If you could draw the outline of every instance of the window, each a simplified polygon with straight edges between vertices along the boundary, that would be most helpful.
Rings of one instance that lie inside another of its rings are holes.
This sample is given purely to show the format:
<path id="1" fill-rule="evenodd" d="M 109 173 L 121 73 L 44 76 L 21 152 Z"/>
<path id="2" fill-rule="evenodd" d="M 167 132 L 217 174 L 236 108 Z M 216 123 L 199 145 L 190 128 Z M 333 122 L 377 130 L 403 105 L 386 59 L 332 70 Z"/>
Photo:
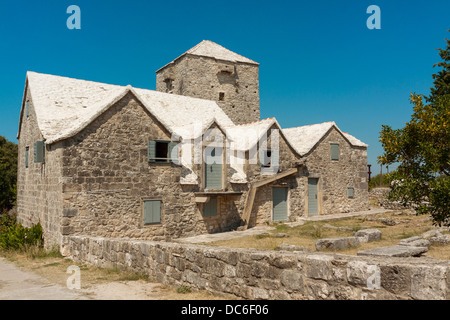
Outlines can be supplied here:
<path id="1" fill-rule="evenodd" d="M 148 146 L 148 162 L 158 162 L 162 163 L 175 162 L 177 161 L 177 147 L 176 149 L 177 144 L 175 142 L 160 140 L 156 140 L 152 141 L 149 141 Z"/>
<path id="2" fill-rule="evenodd" d="M 217 198 L 209 198 L 211 199 L 207 202 L 203 204 L 203 217 L 206 217 L 217 216 Z"/>
<path id="3" fill-rule="evenodd" d="M 354 188 L 352 187 L 348 187 L 348 198 L 354 198 Z"/>
<path id="4" fill-rule="evenodd" d="M 219 92 L 219 101 L 224 101 L 224 99 L 225 93 L 223 92 Z"/>
<path id="5" fill-rule="evenodd" d="M 330 146 L 331 150 L 331 160 L 339 160 L 339 144 L 335 144 L 333 142 Z"/>
<path id="6" fill-rule="evenodd" d="M 28 168 L 29 166 L 29 147 L 26 147 L 25 152 L 25 167 Z"/>
<path id="7" fill-rule="evenodd" d="M 167 77 L 164 81 L 166 85 L 166 92 L 170 94 L 173 89 L 173 79 L 168 78 Z"/>
<path id="8" fill-rule="evenodd" d="M 271 166 L 271 160 L 272 154 L 271 150 L 263 150 L 262 153 L 260 161 L 261 168 L 262 167 L 266 168 Z"/>
<path id="9" fill-rule="evenodd" d="M 144 225 L 156 224 L 161 223 L 161 205 L 162 201 L 160 200 L 144 200 Z"/>
<path id="10" fill-rule="evenodd" d="M 29 115 L 29 100 L 27 100 L 26 103 L 26 116 L 28 119 Z"/>
<path id="11" fill-rule="evenodd" d="M 44 141 L 38 141 L 34 143 L 34 162 L 37 163 L 44 163 L 45 161 L 45 145 Z"/>

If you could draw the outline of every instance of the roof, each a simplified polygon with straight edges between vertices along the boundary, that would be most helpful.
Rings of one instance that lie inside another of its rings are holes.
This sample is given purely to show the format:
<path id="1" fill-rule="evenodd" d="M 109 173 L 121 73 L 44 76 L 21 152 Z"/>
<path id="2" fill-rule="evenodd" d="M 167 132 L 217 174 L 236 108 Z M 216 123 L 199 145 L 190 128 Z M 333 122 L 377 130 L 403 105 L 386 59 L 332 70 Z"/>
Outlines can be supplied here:
<path id="1" fill-rule="evenodd" d="M 199 135 L 215 121 L 219 126 L 229 126 L 234 124 L 220 107 L 213 101 L 171 94 L 150 90 L 134 88 L 130 86 L 120 86 L 31 72 L 27 72 L 27 80 L 26 85 L 30 90 L 40 131 L 48 144 L 69 138 L 79 132 L 110 107 L 131 91 L 153 116 L 173 134 L 186 138 L 192 138 L 193 130 Z M 23 112 L 22 105 L 21 118 Z"/>
<path id="2" fill-rule="evenodd" d="M 181 55 L 172 61 L 156 71 L 157 72 L 160 70 L 173 63 L 177 60 L 186 55 L 193 55 L 197 56 L 213 58 L 219 60 L 229 61 L 234 62 L 239 62 L 252 64 L 259 65 L 259 63 L 247 58 L 232 51 L 216 43 L 209 40 L 204 40 L 198 44 Z"/>
<path id="3" fill-rule="evenodd" d="M 282 130 L 285 136 L 291 143 L 296 151 L 302 156 L 310 152 L 316 145 L 329 131 L 333 127 L 340 132 L 349 143 L 353 146 L 364 147 L 368 147 L 368 145 L 347 133 L 342 132 L 337 126 L 335 122 L 331 121 L 318 124 L 309 125 L 291 128 L 287 128 Z"/>

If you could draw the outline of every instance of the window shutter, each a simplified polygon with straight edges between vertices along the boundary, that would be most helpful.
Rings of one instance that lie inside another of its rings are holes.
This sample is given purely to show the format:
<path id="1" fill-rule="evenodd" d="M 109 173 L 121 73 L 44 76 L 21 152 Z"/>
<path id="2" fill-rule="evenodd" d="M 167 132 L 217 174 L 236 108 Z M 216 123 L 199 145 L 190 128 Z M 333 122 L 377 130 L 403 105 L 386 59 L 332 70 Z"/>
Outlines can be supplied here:
<path id="1" fill-rule="evenodd" d="M 206 217 L 217 216 L 217 198 L 209 198 L 211 199 L 207 202 L 203 204 L 203 216 Z"/>
<path id="2" fill-rule="evenodd" d="M 331 160 L 339 160 L 339 144 L 331 144 Z"/>
<path id="3" fill-rule="evenodd" d="M 169 161 L 174 163 L 178 164 L 179 161 L 178 156 L 178 144 L 175 142 L 169 142 L 168 147 L 168 157 Z"/>
<path id="4" fill-rule="evenodd" d="M 151 162 L 155 162 L 156 160 L 156 141 L 149 141 L 148 144 L 148 161 Z"/>
<path id="5" fill-rule="evenodd" d="M 348 198 L 354 198 L 354 189 L 353 187 L 349 187 L 348 190 Z"/>
<path id="6" fill-rule="evenodd" d="M 161 200 L 145 200 L 144 203 L 144 225 L 160 223 L 161 221 Z"/>
<path id="7" fill-rule="evenodd" d="M 44 163 L 45 161 L 45 145 L 44 141 L 36 141 L 34 144 L 34 162 L 37 163 Z"/>

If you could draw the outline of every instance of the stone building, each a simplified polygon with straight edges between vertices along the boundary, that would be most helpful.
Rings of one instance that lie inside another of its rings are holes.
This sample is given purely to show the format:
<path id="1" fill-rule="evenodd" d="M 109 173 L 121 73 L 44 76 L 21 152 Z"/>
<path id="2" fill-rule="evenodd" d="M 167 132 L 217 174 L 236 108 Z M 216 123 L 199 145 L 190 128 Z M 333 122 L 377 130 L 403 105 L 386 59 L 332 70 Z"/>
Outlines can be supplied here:
<path id="1" fill-rule="evenodd" d="M 60 243 L 64 235 L 83 235 L 162 240 L 249 227 L 275 221 L 294 221 L 303 216 L 364 210 L 368 208 L 367 159 L 367 145 L 347 133 L 341 131 L 334 122 L 291 128 L 281 128 L 275 118 L 260 120 L 258 63 L 230 51 L 210 41 L 204 41 L 157 71 L 157 91 L 94 82 L 31 72 L 27 73 L 18 131 L 19 147 L 18 191 L 17 200 L 19 221 L 25 224 L 33 223 L 40 219 L 47 243 Z"/>

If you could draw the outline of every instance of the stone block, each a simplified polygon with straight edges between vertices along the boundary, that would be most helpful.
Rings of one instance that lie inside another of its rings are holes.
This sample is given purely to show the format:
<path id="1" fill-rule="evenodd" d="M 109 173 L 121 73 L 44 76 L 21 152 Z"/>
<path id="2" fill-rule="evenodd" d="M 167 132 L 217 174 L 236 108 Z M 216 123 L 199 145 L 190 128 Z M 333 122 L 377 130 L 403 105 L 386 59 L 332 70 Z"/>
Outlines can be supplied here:
<path id="1" fill-rule="evenodd" d="M 306 257 L 306 276 L 312 278 L 317 279 L 328 280 L 332 279 L 332 266 L 331 262 L 333 259 L 333 257 L 324 255 L 310 255 Z"/>
<path id="2" fill-rule="evenodd" d="M 412 269 L 411 284 L 411 296 L 413 299 L 426 300 L 445 300 L 447 297 L 447 280 L 446 278 L 447 268 L 443 266 L 420 266 Z"/>
<path id="3" fill-rule="evenodd" d="M 360 243 L 359 239 L 356 237 L 343 237 L 339 238 L 330 238 L 320 239 L 316 242 L 315 246 L 318 251 L 327 250 L 339 250 L 346 249 L 352 247 L 357 247 L 361 244 Z"/>
<path id="4" fill-rule="evenodd" d="M 424 253 L 428 251 L 428 247 L 417 247 L 411 246 L 397 245 L 395 246 L 381 247 L 365 250 L 360 251 L 356 254 L 359 256 L 374 256 L 395 257 L 410 257 L 419 256 Z"/>
<path id="5" fill-rule="evenodd" d="M 354 236 L 360 238 L 360 242 L 369 242 L 378 240 L 382 240 L 381 239 L 382 234 L 380 230 L 376 229 L 365 229 L 355 232 Z"/>
<path id="6" fill-rule="evenodd" d="M 300 272 L 293 270 L 285 270 L 281 273 L 280 277 L 280 281 L 283 286 L 289 291 L 296 291 L 302 293 L 304 293 L 304 287 L 303 278 Z"/>

